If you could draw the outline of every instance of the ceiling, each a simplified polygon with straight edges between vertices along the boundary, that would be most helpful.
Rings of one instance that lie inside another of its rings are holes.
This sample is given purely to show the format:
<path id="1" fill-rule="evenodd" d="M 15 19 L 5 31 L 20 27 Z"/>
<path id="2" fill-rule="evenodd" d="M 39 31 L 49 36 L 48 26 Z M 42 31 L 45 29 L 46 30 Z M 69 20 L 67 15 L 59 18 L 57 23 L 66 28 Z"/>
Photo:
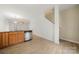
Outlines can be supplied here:
<path id="1" fill-rule="evenodd" d="M 77 4 L 60 4 L 59 7 L 61 11 L 74 6 Z"/>
<path id="2" fill-rule="evenodd" d="M 9 10 L 11 8 L 12 9 L 16 8 L 14 9 L 25 11 L 31 11 L 29 12 L 33 11 L 36 11 L 36 9 L 39 9 L 40 11 L 45 10 L 49 8 L 54 8 L 54 4 L 0 4 L 0 8 L 4 8 L 4 10 L 7 9 Z M 74 6 L 74 4 L 60 4 L 59 6 L 60 10 L 66 9 L 70 7 Z M 6 7 L 6 8 L 5 9 L 5 7 Z"/>
<path id="3" fill-rule="evenodd" d="M 0 4 L 0 13 L 6 13 L 6 12 L 11 12 L 26 18 L 29 19 L 31 18 L 39 17 L 40 16 L 41 17 L 41 16 L 44 16 L 44 14 L 46 12 L 47 9 L 50 9 L 50 8 L 53 9 L 55 5 L 54 4 Z M 71 5 L 70 4 L 61 4 L 61 5 L 59 5 L 60 10 L 64 10 L 75 5 L 74 4 Z M 41 15 L 41 16 L 40 15 Z"/>

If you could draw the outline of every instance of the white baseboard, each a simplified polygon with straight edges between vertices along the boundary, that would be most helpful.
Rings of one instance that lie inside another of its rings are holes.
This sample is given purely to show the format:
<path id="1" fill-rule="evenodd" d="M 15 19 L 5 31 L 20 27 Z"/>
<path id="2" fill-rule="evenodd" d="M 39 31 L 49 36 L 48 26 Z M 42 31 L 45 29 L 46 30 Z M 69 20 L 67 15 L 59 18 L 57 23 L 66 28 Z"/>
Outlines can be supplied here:
<path id="1" fill-rule="evenodd" d="M 60 38 L 63 40 L 68 41 L 74 43 L 79 44 L 79 42 L 77 41 L 72 40 L 68 39 L 66 39 Z"/>
<path id="2" fill-rule="evenodd" d="M 43 36 L 36 33 L 33 33 L 33 35 L 35 35 L 44 39 L 51 41 L 54 41 L 52 40 L 47 39 L 49 38 L 43 37 Z"/>

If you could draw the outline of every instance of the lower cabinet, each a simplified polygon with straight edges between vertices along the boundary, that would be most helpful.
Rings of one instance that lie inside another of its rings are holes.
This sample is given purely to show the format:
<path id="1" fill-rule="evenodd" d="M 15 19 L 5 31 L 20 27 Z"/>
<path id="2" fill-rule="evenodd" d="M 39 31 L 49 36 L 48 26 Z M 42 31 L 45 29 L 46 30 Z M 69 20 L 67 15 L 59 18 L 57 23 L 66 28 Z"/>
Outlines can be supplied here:
<path id="1" fill-rule="evenodd" d="M 24 32 L 17 32 L 17 34 L 18 40 L 17 38 L 16 43 L 24 42 Z"/>
<path id="2" fill-rule="evenodd" d="M 7 32 L 3 33 L 5 32 L 1 32 L 0 35 L 0 48 L 3 48 L 8 46 L 8 33 Z"/>
<path id="3" fill-rule="evenodd" d="M 0 33 L 0 48 L 2 48 L 2 42 L 3 44 L 2 39 L 2 33 Z"/>
<path id="4" fill-rule="evenodd" d="M 18 40 L 17 36 L 17 32 L 9 32 L 9 38 L 8 36 L 9 40 L 9 45 L 17 44 L 16 43 L 17 38 Z"/>
<path id="5" fill-rule="evenodd" d="M 9 46 L 22 42 L 24 42 L 24 32 L 1 32 L 0 35 L 0 48 L 4 48 L 8 46 Z"/>
<path id="6" fill-rule="evenodd" d="M 2 35 L 2 48 L 7 47 L 9 45 L 8 42 L 8 33 L 7 32 L 3 32 Z"/>

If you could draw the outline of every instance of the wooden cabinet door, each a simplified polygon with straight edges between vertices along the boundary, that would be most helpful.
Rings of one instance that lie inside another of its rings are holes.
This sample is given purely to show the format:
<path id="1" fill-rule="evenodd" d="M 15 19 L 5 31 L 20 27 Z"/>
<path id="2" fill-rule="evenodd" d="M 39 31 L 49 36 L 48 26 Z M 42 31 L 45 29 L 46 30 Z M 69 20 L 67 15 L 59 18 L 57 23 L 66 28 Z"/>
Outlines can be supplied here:
<path id="1" fill-rule="evenodd" d="M 9 32 L 9 45 L 11 45 L 16 44 L 17 36 L 17 32 Z"/>
<path id="2" fill-rule="evenodd" d="M 2 46 L 3 48 L 7 45 L 5 43 L 6 37 L 6 35 L 3 31 L 2 38 L 3 38 L 2 41 Z"/>
<path id="3" fill-rule="evenodd" d="M 23 42 L 24 40 L 24 32 L 17 32 L 17 43 Z"/>
<path id="4" fill-rule="evenodd" d="M 2 43 L 3 48 L 6 47 L 7 47 L 9 42 L 8 41 L 8 33 L 7 32 L 3 32 L 2 38 L 3 36 Z"/>
<path id="5" fill-rule="evenodd" d="M 5 34 L 4 41 L 5 39 L 5 47 L 7 47 L 9 42 L 8 41 L 8 33 L 7 32 L 3 34 Z"/>
<path id="6" fill-rule="evenodd" d="M 2 33 L 0 33 L 0 48 L 2 48 Z"/>
<path id="7" fill-rule="evenodd" d="M 0 48 L 3 48 L 8 46 L 8 33 L 6 32 L 1 32 L 0 35 Z"/>

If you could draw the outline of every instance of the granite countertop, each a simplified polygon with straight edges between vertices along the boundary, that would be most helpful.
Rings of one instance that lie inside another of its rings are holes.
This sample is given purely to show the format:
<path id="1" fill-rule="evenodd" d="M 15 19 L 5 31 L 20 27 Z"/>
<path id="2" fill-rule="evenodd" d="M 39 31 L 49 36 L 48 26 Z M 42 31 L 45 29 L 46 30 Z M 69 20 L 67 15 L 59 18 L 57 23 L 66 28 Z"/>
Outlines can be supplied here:
<path id="1" fill-rule="evenodd" d="M 32 32 L 32 30 L 17 30 L 15 31 L 0 31 L 1 32 Z"/>

